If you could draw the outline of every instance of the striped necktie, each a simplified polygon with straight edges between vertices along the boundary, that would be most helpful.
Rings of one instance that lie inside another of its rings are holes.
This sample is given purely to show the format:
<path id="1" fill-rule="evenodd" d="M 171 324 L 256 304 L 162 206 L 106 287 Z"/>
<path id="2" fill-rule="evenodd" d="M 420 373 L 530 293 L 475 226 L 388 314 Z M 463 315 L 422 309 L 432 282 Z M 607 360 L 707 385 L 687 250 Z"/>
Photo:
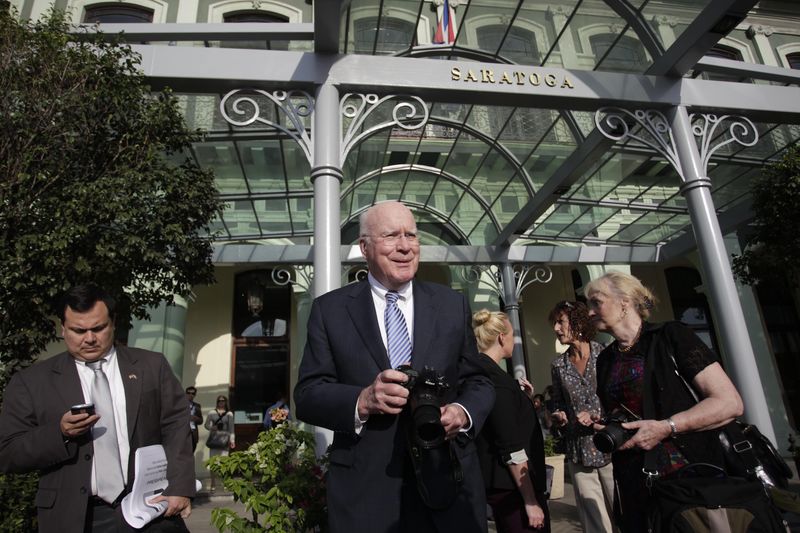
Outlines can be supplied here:
<path id="1" fill-rule="evenodd" d="M 118 445 L 113 404 L 108 378 L 102 368 L 105 358 L 94 362 L 87 362 L 86 366 L 94 371 L 94 377 L 91 388 L 91 392 L 96 411 L 100 418 L 93 428 L 97 496 L 109 503 L 113 503 L 123 490 L 124 484 Z"/>
<path id="2" fill-rule="evenodd" d="M 387 348 L 390 364 L 392 368 L 396 368 L 401 365 L 409 363 L 411 358 L 412 348 L 403 314 L 397 304 L 399 294 L 395 291 L 388 291 L 386 295 L 386 306 L 384 318 L 387 337 Z"/>

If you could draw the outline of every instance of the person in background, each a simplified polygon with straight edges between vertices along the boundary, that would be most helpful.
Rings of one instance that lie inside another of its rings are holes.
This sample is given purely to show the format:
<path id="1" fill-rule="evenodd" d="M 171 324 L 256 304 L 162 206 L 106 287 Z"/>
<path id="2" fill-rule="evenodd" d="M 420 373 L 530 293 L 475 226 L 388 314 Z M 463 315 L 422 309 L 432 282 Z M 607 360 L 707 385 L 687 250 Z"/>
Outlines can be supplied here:
<path id="1" fill-rule="evenodd" d="M 487 503 L 492 507 L 497 533 L 512 533 L 528 531 L 546 532 L 550 530 L 549 514 L 546 491 L 546 473 L 544 459 L 544 443 L 537 415 L 523 385 L 499 367 L 502 361 L 511 357 L 514 345 L 513 328 L 506 314 L 483 309 L 473 314 L 472 324 L 481 355 L 481 364 L 490 377 L 495 388 L 496 401 L 483 429 L 478 436 L 478 449 L 487 496 Z"/>
<path id="2" fill-rule="evenodd" d="M 716 429 L 730 422 L 744 411 L 741 397 L 721 366 L 717 357 L 690 328 L 678 322 L 655 324 L 647 322 L 654 304 L 653 294 L 634 276 L 618 272 L 609 272 L 587 284 L 585 290 L 591 319 L 598 330 L 609 333 L 616 339 L 600 353 L 597 362 L 598 395 L 605 413 L 626 413 L 630 421 L 621 425 L 634 433 L 611 454 L 616 487 L 615 518 L 623 533 L 640 533 L 647 530 L 648 491 L 643 471 L 645 451 L 655 449 L 657 469 L 660 475 L 670 474 L 691 463 L 706 463 L 724 467 L 723 453 Z M 642 419 L 645 395 L 652 398 L 655 412 L 652 419 Z M 651 358 L 652 378 L 645 383 L 646 361 Z M 701 401 L 696 403 L 681 377 L 699 394 Z M 605 426 L 595 423 L 595 430 L 601 430 Z"/>
<path id="3" fill-rule="evenodd" d="M 199 438 L 198 424 L 203 423 L 202 410 L 201 405 L 194 401 L 196 396 L 197 390 L 194 386 L 191 386 L 186 388 L 185 392 L 189 403 L 190 427 L 192 438 L 192 451 L 195 453 Z"/>
<path id="4" fill-rule="evenodd" d="M 604 346 L 592 340 L 596 330 L 590 319 L 587 306 L 581 302 L 562 301 L 551 310 L 548 317 L 558 341 L 569 348 L 553 360 L 551 367 L 552 391 L 554 410 L 552 414 L 553 428 L 558 428 L 572 479 L 578 513 L 584 532 L 612 532 L 613 484 L 613 472 L 610 455 L 598 451 L 593 442 L 592 416 L 598 417 L 603 413 L 597 393 L 596 360 Z"/>
<path id="5" fill-rule="evenodd" d="M 227 456 L 230 450 L 235 448 L 235 430 L 233 413 L 229 409 L 228 400 L 226 396 L 221 395 L 216 398 L 216 406 L 208 414 L 204 426 L 211 433 L 216 433 L 224 435 L 228 434 L 228 446 L 223 448 L 213 448 L 209 447 L 210 453 L 210 457 L 221 455 Z M 214 474 L 211 473 L 210 491 L 216 491 L 216 480 Z"/>
<path id="6" fill-rule="evenodd" d="M 285 393 L 281 393 L 276 401 L 266 409 L 263 419 L 263 425 L 265 429 L 269 430 L 275 425 L 279 424 L 287 420 L 291 420 L 291 414 L 287 397 Z"/>
<path id="7" fill-rule="evenodd" d="M 134 485 L 134 454 L 138 448 L 156 444 L 163 445 L 168 463 L 167 475 L 168 487 L 149 502 L 165 501 L 168 505 L 164 515 L 149 523 L 142 531 L 188 531 L 183 521 L 191 512 L 191 499 L 195 494 L 195 476 L 189 428 L 189 415 L 184 390 L 162 354 L 115 344 L 115 300 L 102 288 L 94 284 L 77 285 L 66 292 L 57 309 L 66 351 L 41 361 L 14 374 L 5 389 L 0 417 L 0 473 L 39 472 L 39 486 L 35 501 L 40 533 L 71 533 L 132 531 L 124 521 L 119 503 Z M 87 408 L 71 410 L 72 405 L 93 403 L 91 413 Z"/>
<path id="8" fill-rule="evenodd" d="M 537 416 L 543 437 L 548 436 L 552 423 L 550 414 L 545 404 L 545 399 L 544 395 L 540 393 L 536 393 L 531 396 L 531 400 L 533 404 L 534 409 Z"/>

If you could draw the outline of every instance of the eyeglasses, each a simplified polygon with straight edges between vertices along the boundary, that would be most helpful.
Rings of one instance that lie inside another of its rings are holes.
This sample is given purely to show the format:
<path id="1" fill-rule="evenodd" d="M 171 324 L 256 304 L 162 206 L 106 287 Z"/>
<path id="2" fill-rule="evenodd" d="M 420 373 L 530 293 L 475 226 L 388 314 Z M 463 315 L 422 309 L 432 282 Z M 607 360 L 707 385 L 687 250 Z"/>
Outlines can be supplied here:
<path id="1" fill-rule="evenodd" d="M 193 396 L 196 395 L 196 391 L 186 391 L 186 394 L 193 395 Z"/>
<path id="2" fill-rule="evenodd" d="M 391 246 L 397 244 L 401 239 L 405 238 L 409 244 L 414 245 L 418 244 L 418 237 L 417 233 L 409 232 L 403 233 L 397 232 L 392 233 L 386 233 L 379 235 L 375 236 L 374 238 L 383 242 L 383 243 Z"/>
<path id="3" fill-rule="evenodd" d="M 219 398 L 215 401 L 218 403 L 221 402 L 225 402 L 228 401 L 224 398 Z"/>

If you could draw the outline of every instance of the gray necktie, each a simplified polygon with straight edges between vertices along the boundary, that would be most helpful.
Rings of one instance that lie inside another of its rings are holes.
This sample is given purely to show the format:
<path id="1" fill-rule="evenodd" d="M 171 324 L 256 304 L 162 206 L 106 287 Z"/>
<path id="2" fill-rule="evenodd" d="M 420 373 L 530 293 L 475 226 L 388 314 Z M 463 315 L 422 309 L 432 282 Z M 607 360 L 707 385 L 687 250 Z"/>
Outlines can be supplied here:
<path id="1" fill-rule="evenodd" d="M 85 364 L 95 372 L 91 390 L 96 412 L 101 417 L 93 429 L 94 436 L 95 467 L 97 491 L 97 496 L 109 503 L 113 503 L 122 491 L 124 486 L 118 446 L 112 397 L 108 380 L 106 375 L 102 368 L 105 358 L 94 362 L 89 362 Z"/>

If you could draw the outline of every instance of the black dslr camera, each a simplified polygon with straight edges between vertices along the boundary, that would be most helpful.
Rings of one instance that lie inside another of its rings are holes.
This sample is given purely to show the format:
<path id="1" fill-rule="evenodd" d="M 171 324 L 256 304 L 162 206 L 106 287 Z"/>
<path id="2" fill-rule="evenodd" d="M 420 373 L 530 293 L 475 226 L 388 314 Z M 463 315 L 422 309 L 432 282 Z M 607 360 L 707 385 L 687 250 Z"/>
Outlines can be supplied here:
<path id="1" fill-rule="evenodd" d="M 409 379 L 404 385 L 410 392 L 407 407 L 410 418 L 410 436 L 413 443 L 424 449 L 431 449 L 443 445 L 445 441 L 445 432 L 440 420 L 442 402 L 445 392 L 450 388 L 444 377 L 439 375 L 437 371 L 429 367 L 425 367 L 420 373 L 407 365 L 402 365 L 396 369 L 405 374 Z"/>
<path id="2" fill-rule="evenodd" d="M 593 437 L 593 441 L 597 449 L 604 453 L 611 453 L 615 451 L 635 434 L 636 430 L 624 429 L 621 424 L 635 421 L 639 418 L 620 409 L 614 411 L 606 417 L 598 422 L 605 425 L 605 428 L 595 433 Z"/>

